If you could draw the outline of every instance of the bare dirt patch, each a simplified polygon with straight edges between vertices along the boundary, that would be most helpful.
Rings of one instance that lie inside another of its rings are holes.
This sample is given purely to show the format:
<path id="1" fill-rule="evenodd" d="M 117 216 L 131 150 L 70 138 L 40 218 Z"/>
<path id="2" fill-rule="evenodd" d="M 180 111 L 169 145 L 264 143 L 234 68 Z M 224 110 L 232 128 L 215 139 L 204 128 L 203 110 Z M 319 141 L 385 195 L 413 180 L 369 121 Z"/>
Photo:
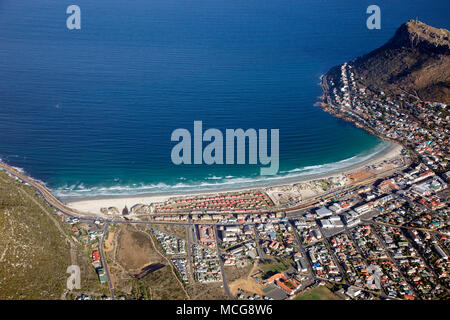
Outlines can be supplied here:
<path id="1" fill-rule="evenodd" d="M 123 267 L 129 271 L 140 269 L 151 263 L 163 262 L 161 258 L 151 244 L 150 238 L 143 233 L 135 230 L 129 225 L 122 227 L 119 234 L 117 257 L 118 261 Z"/>
<path id="2" fill-rule="evenodd" d="M 114 231 L 110 231 L 106 240 L 105 241 L 104 249 L 107 253 L 108 252 L 114 249 L 114 239 L 115 233 Z"/>
<path id="3" fill-rule="evenodd" d="M 224 291 L 222 283 L 201 283 L 197 282 L 188 286 L 188 291 L 192 300 L 227 300 L 228 298 Z"/>
<path id="4" fill-rule="evenodd" d="M 260 270 L 255 266 L 250 264 L 243 268 L 233 267 L 226 269 L 226 275 L 229 282 L 229 288 L 234 297 L 239 293 L 239 290 L 248 294 L 258 294 L 263 297 L 263 285 L 259 283 L 249 275 L 254 275 L 255 271 Z"/>
<path id="5" fill-rule="evenodd" d="M 367 170 L 361 170 L 349 174 L 348 177 L 350 183 L 356 183 L 364 180 L 369 178 L 373 176 L 373 173 L 372 173 Z"/>
<path id="6" fill-rule="evenodd" d="M 155 247 L 154 240 L 150 234 L 147 227 L 128 225 L 123 225 L 119 230 L 115 230 L 116 234 L 115 236 L 116 240 L 112 242 L 112 248 L 108 253 L 109 262 L 112 280 L 117 296 L 123 296 L 127 299 L 147 300 L 162 299 L 170 300 L 175 299 L 179 300 L 189 298 L 184 291 L 184 287 L 176 277 L 173 271 L 169 260 Z M 156 265 L 160 265 L 162 268 L 152 268 Z"/>
<path id="7" fill-rule="evenodd" d="M 256 294 L 255 293 L 261 296 L 262 296 L 264 295 L 263 290 L 263 286 L 251 278 L 249 277 L 245 279 L 242 278 L 237 280 L 236 280 L 229 284 L 229 288 L 234 297 L 238 294 L 238 290 L 240 289 L 245 292 L 250 292 L 248 293 Z"/>
<path id="8" fill-rule="evenodd" d="M 249 263 L 251 262 L 245 261 L 245 265 L 241 266 L 241 265 L 230 266 L 226 266 L 225 269 L 225 274 L 226 280 L 230 283 L 236 280 L 243 278 L 247 278 L 249 276 L 250 272 L 253 268 L 253 264 Z"/>

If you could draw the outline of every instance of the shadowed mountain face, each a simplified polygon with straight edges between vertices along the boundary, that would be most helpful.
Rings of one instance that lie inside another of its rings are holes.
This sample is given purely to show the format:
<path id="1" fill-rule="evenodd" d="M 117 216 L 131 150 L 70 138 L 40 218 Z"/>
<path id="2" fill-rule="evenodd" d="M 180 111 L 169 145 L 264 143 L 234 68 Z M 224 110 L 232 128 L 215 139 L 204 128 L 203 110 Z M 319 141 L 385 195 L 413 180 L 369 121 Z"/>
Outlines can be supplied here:
<path id="1" fill-rule="evenodd" d="M 356 71 L 362 79 L 362 83 L 372 89 L 396 93 L 408 93 L 426 101 L 435 101 L 450 104 L 450 32 L 445 29 L 438 29 L 417 21 L 411 20 L 400 27 L 392 38 L 384 45 L 368 54 L 358 58 L 354 62 Z"/>

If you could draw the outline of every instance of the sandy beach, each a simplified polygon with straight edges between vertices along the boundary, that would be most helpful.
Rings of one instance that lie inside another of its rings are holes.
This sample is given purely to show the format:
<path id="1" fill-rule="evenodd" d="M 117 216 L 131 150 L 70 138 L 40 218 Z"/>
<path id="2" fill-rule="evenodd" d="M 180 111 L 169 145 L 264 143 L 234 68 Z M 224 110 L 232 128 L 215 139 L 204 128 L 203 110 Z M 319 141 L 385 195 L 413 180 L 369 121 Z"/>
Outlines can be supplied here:
<path id="1" fill-rule="evenodd" d="M 194 192 L 187 192 L 183 194 L 148 194 L 128 196 L 112 197 L 106 197 L 90 199 L 85 199 L 65 202 L 67 206 L 80 211 L 94 213 L 100 213 L 101 208 L 115 207 L 121 210 L 126 206 L 129 208 L 137 204 L 147 204 L 161 202 L 165 201 L 173 197 L 203 195 L 211 195 L 225 192 L 267 188 L 283 187 L 284 186 L 288 188 L 293 185 L 301 183 L 307 186 L 309 182 L 316 180 L 325 179 L 335 177 L 343 179 L 350 174 L 363 170 L 367 170 L 371 167 L 397 157 L 401 154 L 402 146 L 391 142 L 385 149 L 375 154 L 367 160 L 349 167 L 332 172 L 326 172 L 322 174 L 306 176 L 290 180 L 288 179 L 282 182 L 243 188 L 231 188 L 212 191 Z M 301 191 L 304 199 L 312 197 L 316 195 L 315 191 L 307 188 Z"/>

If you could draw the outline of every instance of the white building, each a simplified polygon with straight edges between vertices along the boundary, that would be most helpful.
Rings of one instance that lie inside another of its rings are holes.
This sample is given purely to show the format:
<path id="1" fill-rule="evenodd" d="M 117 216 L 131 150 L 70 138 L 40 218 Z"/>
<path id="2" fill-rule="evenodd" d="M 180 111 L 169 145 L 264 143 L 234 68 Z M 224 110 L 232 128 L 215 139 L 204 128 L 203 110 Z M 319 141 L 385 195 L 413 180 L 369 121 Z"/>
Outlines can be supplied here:
<path id="1" fill-rule="evenodd" d="M 331 216 L 333 212 L 328 209 L 324 207 L 323 207 L 321 208 L 317 210 L 316 209 L 316 214 L 318 218 L 322 218 L 327 216 Z"/>

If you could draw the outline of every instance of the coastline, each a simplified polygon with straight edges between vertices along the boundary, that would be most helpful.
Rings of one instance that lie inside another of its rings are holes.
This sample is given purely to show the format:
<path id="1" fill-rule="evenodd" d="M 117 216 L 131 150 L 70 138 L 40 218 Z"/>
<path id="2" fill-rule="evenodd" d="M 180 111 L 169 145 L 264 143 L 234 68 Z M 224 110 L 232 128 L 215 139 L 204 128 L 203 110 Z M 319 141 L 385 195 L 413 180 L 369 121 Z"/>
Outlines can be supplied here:
<path id="1" fill-rule="evenodd" d="M 285 180 L 256 185 L 237 188 L 224 188 L 213 190 L 178 192 L 155 194 L 126 195 L 110 196 L 101 196 L 71 200 L 62 200 L 69 207 L 79 211 L 99 213 L 101 208 L 108 207 L 114 207 L 122 209 L 126 206 L 129 208 L 137 204 L 149 204 L 159 202 L 163 202 L 171 198 L 178 197 L 189 197 L 201 195 L 215 195 L 221 193 L 242 191 L 260 189 L 266 190 L 271 188 L 284 187 L 291 187 L 297 184 L 304 183 L 306 184 L 314 181 L 332 178 L 334 177 L 343 178 L 347 175 L 358 171 L 365 170 L 374 165 L 386 162 L 388 160 L 398 157 L 401 153 L 403 146 L 392 141 L 382 140 L 388 143 L 386 147 L 372 155 L 367 159 L 344 168 L 333 170 L 319 174 L 313 174 L 300 177 L 286 178 Z"/>
<path id="2" fill-rule="evenodd" d="M 332 111 L 329 107 L 330 105 L 326 75 L 322 75 L 320 85 L 324 94 L 319 98 L 323 101 L 314 104 L 324 111 L 351 123 L 356 127 L 364 130 L 380 139 L 384 145 L 380 150 L 365 155 L 363 159 L 345 166 L 333 168 L 333 165 L 340 164 L 362 156 L 363 153 L 350 158 L 335 162 L 311 167 L 324 167 L 331 166 L 332 168 L 322 172 L 302 173 L 303 168 L 291 170 L 292 174 L 264 179 L 269 182 L 250 181 L 245 185 L 230 187 L 234 183 L 219 185 L 215 188 L 200 190 L 186 190 L 149 193 L 141 193 L 117 195 L 72 196 L 65 196 L 57 195 L 57 190 L 49 190 L 44 183 L 34 178 L 30 178 L 42 186 L 63 208 L 76 214 L 103 215 L 100 209 L 114 207 L 122 210 L 125 206 L 130 208 L 138 204 L 143 204 L 147 205 L 166 201 L 172 198 L 185 198 L 197 196 L 215 195 L 232 192 L 245 192 L 251 190 L 261 190 L 265 192 L 271 197 L 271 193 L 278 193 L 282 188 L 284 192 L 290 193 L 296 188 L 302 201 L 321 196 L 322 192 L 314 189 L 317 182 L 328 180 L 332 182 L 339 181 L 345 185 L 350 184 L 348 177 L 353 174 L 366 177 L 372 175 L 379 175 L 373 172 L 373 167 L 385 164 L 390 160 L 399 157 L 404 146 L 395 141 L 386 138 L 350 119 Z M 22 168 L 11 167 L 26 176 Z M 298 185 L 302 191 L 298 192 Z"/>

